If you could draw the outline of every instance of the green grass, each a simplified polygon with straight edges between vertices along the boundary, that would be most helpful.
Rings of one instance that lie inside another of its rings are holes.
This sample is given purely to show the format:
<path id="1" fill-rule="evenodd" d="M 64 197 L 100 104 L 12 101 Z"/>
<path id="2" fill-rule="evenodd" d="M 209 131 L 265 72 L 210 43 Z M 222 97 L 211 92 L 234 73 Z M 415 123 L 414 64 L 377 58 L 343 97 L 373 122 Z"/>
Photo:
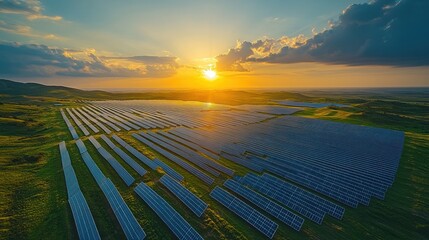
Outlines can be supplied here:
<path id="1" fill-rule="evenodd" d="M 60 100 L 48 98 L 18 98 L 0 104 L 0 239 L 76 239 L 77 235 L 70 209 L 68 205 L 64 179 L 58 148 L 58 142 L 65 140 L 83 193 L 87 200 L 103 239 L 120 239 L 124 237 L 119 225 L 104 196 L 82 159 L 59 112 L 59 108 L 52 105 Z M 398 100 L 366 98 L 357 99 L 339 96 L 328 98 L 324 96 L 313 98 L 353 104 L 350 108 L 340 108 L 307 109 L 295 114 L 300 116 L 401 130 L 406 132 L 406 140 L 403 154 L 394 184 L 388 191 L 384 201 L 372 199 L 370 207 L 360 206 L 356 209 L 346 208 L 345 217 L 340 221 L 327 216 L 322 226 L 306 221 L 301 232 L 297 233 L 281 223 L 274 239 L 426 239 L 429 234 L 429 181 L 427 175 L 429 171 L 429 144 L 427 102 L 413 97 L 412 101 L 402 98 Z M 163 173 L 153 171 L 129 154 L 150 173 L 142 177 L 138 176 L 131 168 L 124 164 L 125 168 L 137 179 L 131 187 L 127 187 L 108 163 L 101 156 L 85 137 L 84 142 L 94 160 L 106 176 L 112 180 L 150 239 L 170 239 L 174 236 L 161 220 L 133 191 L 136 184 L 143 181 L 149 185 L 177 210 L 193 227 L 207 239 L 260 239 L 264 236 L 211 198 L 208 193 L 213 189 L 174 163 L 164 158 L 133 138 L 130 133 L 120 132 L 116 134 L 151 158 L 157 157 L 164 161 L 185 177 L 184 185 L 210 205 L 202 218 L 197 218 L 190 210 L 158 182 Z M 249 170 L 224 159 L 219 159 L 221 163 L 235 170 L 241 175 Z M 122 163 L 121 159 L 95 134 L 101 144 Z M 219 186 L 227 177 L 223 175 L 214 182 Z M 67 106 L 76 106 L 76 103 L 61 100 Z M 270 96 L 277 99 L 284 97 L 284 93 Z M 306 98 L 300 95 L 291 94 L 292 98 Z M 80 130 L 75 127 L 81 137 Z M 262 102 L 267 100 L 257 99 Z"/>

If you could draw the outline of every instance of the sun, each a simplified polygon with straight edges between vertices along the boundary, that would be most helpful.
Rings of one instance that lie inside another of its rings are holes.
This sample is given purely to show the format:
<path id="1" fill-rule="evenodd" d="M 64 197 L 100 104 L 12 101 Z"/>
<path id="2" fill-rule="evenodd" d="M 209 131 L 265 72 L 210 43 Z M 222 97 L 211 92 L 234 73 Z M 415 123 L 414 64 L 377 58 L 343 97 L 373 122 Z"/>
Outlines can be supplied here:
<path id="1" fill-rule="evenodd" d="M 217 78 L 217 74 L 215 70 L 214 72 L 214 70 L 210 68 L 208 69 L 203 70 L 203 75 L 207 80 L 212 81 L 216 79 Z"/>

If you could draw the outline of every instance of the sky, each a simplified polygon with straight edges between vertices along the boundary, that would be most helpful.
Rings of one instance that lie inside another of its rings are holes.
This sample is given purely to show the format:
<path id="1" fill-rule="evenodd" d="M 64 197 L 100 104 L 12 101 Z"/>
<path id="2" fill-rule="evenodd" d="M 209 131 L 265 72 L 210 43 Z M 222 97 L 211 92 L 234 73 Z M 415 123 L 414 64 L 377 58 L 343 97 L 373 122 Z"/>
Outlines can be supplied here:
<path id="1" fill-rule="evenodd" d="M 61 85 L 87 89 L 192 89 L 295 88 L 400 87 L 429 86 L 429 29 L 426 25 L 429 21 L 429 0 L 375 0 L 371 1 L 305 0 L 298 1 L 282 0 L 161 0 L 157 1 L 141 0 L 118 1 L 108 0 L 76 0 L 72 1 L 54 0 L 0 0 L 0 77 L 23 82 L 36 82 L 52 85 Z"/>

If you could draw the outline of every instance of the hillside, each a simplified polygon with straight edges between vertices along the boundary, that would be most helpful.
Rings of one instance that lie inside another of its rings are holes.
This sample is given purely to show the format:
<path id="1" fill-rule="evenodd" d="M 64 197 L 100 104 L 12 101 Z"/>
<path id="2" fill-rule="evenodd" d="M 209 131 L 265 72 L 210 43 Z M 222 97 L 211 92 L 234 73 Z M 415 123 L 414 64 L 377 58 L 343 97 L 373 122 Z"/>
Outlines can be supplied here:
<path id="1" fill-rule="evenodd" d="M 62 99 L 66 99 L 79 97 L 82 98 L 99 98 L 108 97 L 112 94 L 107 92 L 101 91 L 85 91 L 77 89 L 67 87 L 59 86 L 48 86 L 36 83 L 22 83 L 4 79 L 0 79 L 0 94 L 3 94 L 11 96 L 21 96 L 44 97 L 49 97 Z"/>
<path id="2" fill-rule="evenodd" d="M 5 98 L 22 101 L 37 98 L 77 99 L 100 100 L 113 99 L 120 100 L 139 99 L 143 100 L 147 99 L 176 100 L 198 101 L 233 105 L 242 104 L 264 104 L 270 99 L 283 99 L 308 100 L 314 98 L 297 93 L 282 92 L 270 93 L 255 92 L 232 90 L 191 90 L 173 91 L 151 92 L 121 93 L 114 93 L 103 91 L 86 91 L 78 89 L 61 86 L 48 86 L 36 83 L 22 83 L 4 79 L 0 79 L 0 94 Z"/>

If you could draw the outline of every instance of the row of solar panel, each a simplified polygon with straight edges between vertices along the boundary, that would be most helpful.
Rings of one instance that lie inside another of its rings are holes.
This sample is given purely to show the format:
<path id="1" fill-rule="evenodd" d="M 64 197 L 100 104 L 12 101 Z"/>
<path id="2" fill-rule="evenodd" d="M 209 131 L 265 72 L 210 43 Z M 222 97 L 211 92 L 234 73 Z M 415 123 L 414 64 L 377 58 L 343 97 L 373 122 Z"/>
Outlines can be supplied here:
<path id="1" fill-rule="evenodd" d="M 191 158 L 185 153 L 181 150 L 177 148 L 177 147 L 159 139 L 155 137 L 149 133 L 140 132 L 139 134 L 146 139 L 158 145 L 163 148 L 167 151 L 171 152 L 181 157 L 181 158 L 186 159 L 202 169 L 209 173 L 210 173 L 215 176 L 219 176 L 221 174 L 197 159 Z"/>
<path id="2" fill-rule="evenodd" d="M 89 131 L 87 129 L 82 123 L 69 108 L 66 108 L 67 113 L 68 113 L 75 123 L 81 130 L 84 134 L 86 136 L 90 135 Z"/>
<path id="3" fill-rule="evenodd" d="M 165 171 L 166 173 L 174 178 L 179 181 L 181 181 L 185 178 L 182 175 L 177 172 L 172 168 L 165 163 L 158 159 L 152 160 L 151 160 L 141 153 L 136 149 L 127 143 L 122 139 L 116 135 L 113 135 L 112 138 L 133 155 L 147 166 L 154 170 L 155 170 L 159 167 Z M 101 134 L 101 138 L 111 147 L 115 146 L 114 150 L 117 154 L 121 156 L 125 154 L 122 150 L 112 143 L 109 138 Z M 127 161 L 125 156 L 124 160 Z"/>
<path id="4" fill-rule="evenodd" d="M 95 133 L 97 133 L 100 131 L 97 128 L 84 117 L 82 115 L 79 111 L 75 109 L 71 109 L 71 112 L 75 115 L 84 123 Z"/>
<path id="5" fill-rule="evenodd" d="M 215 154 L 194 143 L 183 138 L 181 138 L 172 134 L 167 133 L 169 132 L 160 131 L 159 133 L 184 145 L 185 145 L 194 150 L 204 154 L 205 155 L 213 159 L 218 159 L 218 156 Z"/>
<path id="6" fill-rule="evenodd" d="M 59 144 L 60 154 L 65 178 L 67 191 L 68 193 L 69 204 L 71 208 L 77 231 L 80 239 L 101 239 L 98 230 L 91 212 L 87 203 L 79 187 L 78 181 L 72 166 L 70 157 L 64 141 Z"/>
<path id="7" fill-rule="evenodd" d="M 187 239 L 191 240 L 198 239 L 203 239 L 200 235 L 180 214 L 160 196 L 157 193 L 144 183 L 140 183 L 134 190 L 144 201 L 162 220 L 165 223 L 178 239 Z"/>
<path id="8" fill-rule="evenodd" d="M 75 140 L 79 138 L 79 137 L 75 129 L 67 117 L 62 109 L 60 111 L 64 121 L 65 121 L 66 124 L 72 136 Z"/>
<path id="9" fill-rule="evenodd" d="M 200 164 L 204 164 L 216 170 L 231 176 L 235 175 L 233 170 L 222 165 L 218 163 L 208 159 L 200 155 L 196 152 L 187 146 L 170 139 L 164 135 L 160 134 L 156 134 L 152 132 L 150 132 L 146 133 L 172 146 L 177 149 L 176 153 L 180 155 L 186 155 L 187 159 L 191 159 L 199 163 Z M 168 148 L 171 149 L 173 148 Z"/>
<path id="10" fill-rule="evenodd" d="M 167 175 L 163 175 L 165 176 L 161 177 L 160 182 L 166 187 L 190 209 L 193 213 L 199 217 L 203 214 L 206 209 L 208 205 L 190 191 L 183 186 L 178 182 L 172 178 Z"/>
<path id="11" fill-rule="evenodd" d="M 370 185 L 364 185 L 362 181 L 351 176 L 347 179 L 334 173 L 322 173 L 316 172 L 311 169 L 302 166 L 302 164 L 297 164 L 293 162 L 284 162 L 278 163 L 272 158 L 267 158 L 260 162 L 256 160 L 260 165 L 265 165 L 265 169 L 283 167 L 278 170 L 287 171 L 292 167 L 296 174 L 305 175 L 311 176 L 310 181 L 316 181 L 320 184 L 324 183 L 328 184 L 332 184 L 350 190 L 348 194 L 350 198 L 354 199 L 357 201 L 368 206 L 371 196 L 384 196 L 384 192 L 388 189 L 386 188 L 380 192 L 375 193 L 370 190 L 375 189 Z"/>
<path id="12" fill-rule="evenodd" d="M 217 201 L 243 219 L 255 228 L 266 236 L 271 239 L 274 235 L 279 225 L 253 208 L 246 203 L 229 193 L 223 189 L 217 186 L 211 191 L 210 196 Z"/>
<path id="13" fill-rule="evenodd" d="M 321 224 L 325 215 L 327 212 L 325 207 L 325 201 L 320 201 L 324 199 L 319 199 L 311 193 L 298 188 L 293 189 L 296 191 L 285 191 L 285 187 L 282 186 L 281 183 L 274 183 L 266 180 L 253 174 L 248 174 L 238 181 L 248 187 L 260 193 L 273 199 L 306 217 L 310 220 L 315 222 Z M 342 209 L 339 214 L 332 214 L 337 217 L 342 216 L 345 210 L 338 205 L 338 209 Z"/>
<path id="14" fill-rule="evenodd" d="M 192 174 L 199 178 L 204 182 L 210 185 L 214 182 L 214 179 L 204 173 L 198 169 L 189 164 L 173 154 L 167 151 L 150 141 L 144 138 L 140 135 L 133 133 L 132 136 L 144 144 L 150 147 L 154 150 L 168 159 L 174 162 L 179 165 Z"/>
<path id="15" fill-rule="evenodd" d="M 112 129 L 115 131 L 121 131 L 121 128 L 128 131 L 132 129 L 138 130 L 142 127 L 146 129 L 153 128 L 162 128 L 169 127 L 177 125 L 175 124 L 168 123 L 164 120 L 160 119 L 156 119 L 152 116 L 139 117 L 137 115 L 104 107 L 87 105 L 86 107 L 78 108 L 70 110 L 66 109 L 76 124 L 82 131 L 86 136 L 90 134 L 82 123 L 83 122 L 96 133 L 100 131 L 91 123 L 93 123 L 96 125 L 106 133 L 110 135 Z M 82 121 L 82 122 L 78 119 L 79 117 Z"/>
<path id="16" fill-rule="evenodd" d="M 180 125 L 192 128 L 212 125 L 223 126 L 221 125 L 230 126 L 259 122 L 270 117 L 271 116 L 263 113 L 267 112 L 270 114 L 290 114 L 296 111 L 296 108 L 291 108 L 276 106 L 255 106 L 251 105 L 247 106 L 243 105 L 236 108 L 244 109 L 247 111 L 237 111 L 230 108 L 219 105 L 208 107 L 211 109 L 218 109 L 224 111 L 203 111 L 205 107 L 203 108 L 186 105 L 179 107 L 173 105 L 177 104 L 159 104 L 152 101 L 140 101 L 126 102 L 105 101 L 103 102 L 91 102 L 91 105 L 97 108 L 109 109 L 113 109 L 117 112 L 121 111 L 135 114 L 143 117 L 146 119 L 153 119 L 157 123 L 163 123 L 170 127 Z M 206 120 L 210 118 L 210 122 Z"/>
<path id="17" fill-rule="evenodd" d="M 100 145 L 96 139 L 92 136 L 91 136 L 87 139 L 89 139 L 91 143 L 92 143 L 99 153 L 112 167 L 117 173 L 127 186 L 130 186 L 134 181 L 135 180 L 131 175 L 105 148 Z"/>
<path id="18" fill-rule="evenodd" d="M 143 239 L 146 235 L 144 231 L 138 223 L 136 219 L 121 196 L 116 188 L 113 184 L 110 179 L 106 178 L 102 172 L 89 154 L 83 142 L 79 138 L 76 142 L 82 157 L 84 161 L 97 183 L 100 188 L 103 192 L 109 203 L 127 238 L 128 239 Z"/>
<path id="19" fill-rule="evenodd" d="M 101 113 L 106 115 L 110 117 L 110 118 L 114 118 L 115 123 L 116 123 L 120 126 L 126 130 L 130 130 L 131 128 L 135 130 L 138 130 L 142 128 L 137 124 L 136 124 L 125 116 L 123 116 L 119 113 L 112 110 L 111 109 L 103 108 L 92 106 L 94 108 L 101 112 Z"/>
<path id="20" fill-rule="evenodd" d="M 285 208 L 267 198 L 248 188 L 242 185 L 238 182 L 229 178 L 228 180 L 224 182 L 224 186 L 247 200 L 251 202 L 271 215 L 285 223 L 287 225 L 300 232 L 300 230 L 304 222 L 303 218 L 291 212 Z"/>
<path id="21" fill-rule="evenodd" d="M 121 157 L 122 161 L 123 160 L 131 167 L 141 176 L 145 175 L 148 172 L 136 162 L 126 153 L 120 148 L 115 145 L 108 137 L 103 134 L 100 136 L 103 140 L 117 155 Z"/>

